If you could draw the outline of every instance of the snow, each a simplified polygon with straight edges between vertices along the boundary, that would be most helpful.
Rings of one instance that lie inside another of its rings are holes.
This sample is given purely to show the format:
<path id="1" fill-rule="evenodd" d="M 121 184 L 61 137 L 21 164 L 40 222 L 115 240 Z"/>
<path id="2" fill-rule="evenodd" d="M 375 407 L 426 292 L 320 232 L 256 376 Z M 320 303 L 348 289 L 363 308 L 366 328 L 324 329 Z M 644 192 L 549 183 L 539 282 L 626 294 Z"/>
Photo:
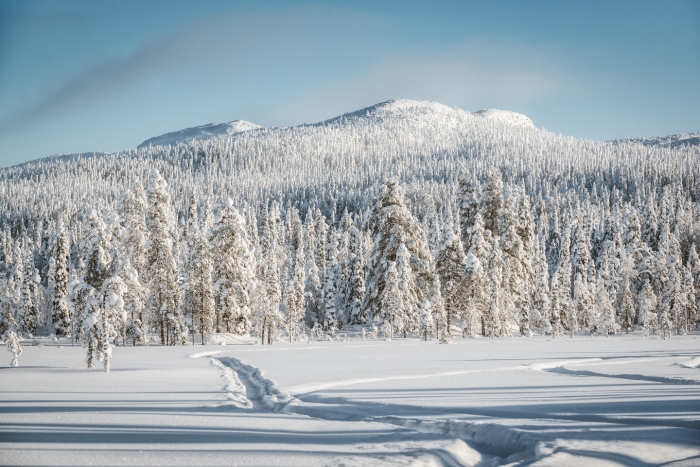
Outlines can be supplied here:
<path id="1" fill-rule="evenodd" d="M 453 108 L 437 102 L 401 99 L 393 99 L 356 111 L 344 114 L 315 125 L 326 125 L 336 123 L 342 123 L 365 119 L 377 121 L 398 120 L 407 119 L 427 122 L 434 121 L 439 121 L 444 124 L 444 121 L 457 120 L 467 117 L 473 117 L 486 119 L 523 127 L 536 128 L 530 119 L 522 114 L 505 110 L 491 109 L 486 109 L 471 113 L 458 108 Z"/>
<path id="2" fill-rule="evenodd" d="M 242 120 L 235 120 L 227 123 L 211 123 L 206 125 L 194 127 L 168 133 L 155 137 L 149 139 L 140 144 L 138 148 L 153 146 L 175 145 L 181 143 L 193 140 L 206 140 L 221 137 L 225 137 L 242 132 L 261 128 L 260 126 L 253 123 Z"/>
<path id="3" fill-rule="evenodd" d="M 683 133 L 674 135 L 650 137 L 649 136 L 617 139 L 610 141 L 614 144 L 622 144 L 626 143 L 639 144 L 646 146 L 655 146 L 673 148 L 684 146 L 700 146 L 700 133 Z"/>
<path id="4" fill-rule="evenodd" d="M 684 461 L 676 465 L 697 465 L 700 460 L 699 333 L 665 339 L 643 338 L 640 332 L 609 337 L 454 339 L 454 345 L 439 345 L 414 338 L 362 341 L 359 330 L 342 330 L 355 342 L 329 341 L 263 346 L 242 338 L 213 335 L 212 341 L 227 342 L 226 348 L 207 346 L 160 347 L 114 347 L 111 373 L 84 369 L 84 349 L 63 339 L 38 338 L 44 347 L 25 346 L 19 368 L 1 367 L 3 396 L 0 405 L 0 464 L 36 465 L 381 465 L 441 466 L 446 465 L 575 465 L 587 466 L 654 465 Z"/>
<path id="5" fill-rule="evenodd" d="M 481 117 L 485 119 L 494 120 L 511 124 L 517 126 L 535 128 L 535 126 L 531 120 L 526 116 L 517 112 L 495 109 L 485 109 L 473 113 L 473 115 Z"/>

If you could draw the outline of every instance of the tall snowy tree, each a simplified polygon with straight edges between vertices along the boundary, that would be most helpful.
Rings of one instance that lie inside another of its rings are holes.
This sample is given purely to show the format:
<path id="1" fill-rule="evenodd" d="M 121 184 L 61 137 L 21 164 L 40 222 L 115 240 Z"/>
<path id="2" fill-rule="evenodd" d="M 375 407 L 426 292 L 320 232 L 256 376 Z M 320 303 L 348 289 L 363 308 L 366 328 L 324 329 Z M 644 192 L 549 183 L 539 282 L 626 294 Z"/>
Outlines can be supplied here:
<path id="1" fill-rule="evenodd" d="M 60 222 L 56 238 L 55 257 L 55 270 L 53 283 L 52 304 L 52 319 L 56 336 L 61 337 L 72 335 L 72 321 L 66 300 L 67 293 L 69 250 L 68 237 L 67 233 L 63 230 L 63 226 Z"/>
<path id="2" fill-rule="evenodd" d="M 254 258 L 251 252 L 245 221 L 234 206 L 231 199 L 227 199 L 223 202 L 218 204 L 219 214 L 209 233 L 209 241 L 213 266 L 214 288 L 219 308 L 216 319 L 216 331 L 221 332 L 223 325 L 226 332 L 232 332 L 239 335 L 248 335 L 251 329 L 251 297 L 256 280 Z M 222 321 L 225 315 L 227 327 Z"/>
<path id="3" fill-rule="evenodd" d="M 305 312 L 305 285 L 306 281 L 305 270 L 305 266 L 306 262 L 303 242 L 299 242 L 296 250 L 294 272 L 289 284 L 285 302 L 287 313 L 287 323 L 290 342 L 298 341 L 299 337 L 302 332 L 302 324 Z"/>
<path id="4" fill-rule="evenodd" d="M 153 170 L 149 177 L 149 184 L 147 192 L 148 205 L 147 218 L 147 226 L 149 233 L 149 240 L 147 246 L 147 278 L 151 292 L 151 305 L 152 313 L 155 319 L 153 323 L 160 333 L 161 341 L 164 345 L 182 345 L 187 342 L 187 333 L 180 315 L 180 293 L 177 282 L 178 271 L 176 262 L 173 254 L 174 238 L 173 231 L 175 224 L 175 219 L 170 204 L 170 197 L 167 191 L 167 184 L 157 170 Z"/>
<path id="5" fill-rule="evenodd" d="M 410 261 L 411 267 L 416 278 L 415 287 L 411 294 L 421 301 L 425 292 L 420 287 L 428 288 L 433 279 L 428 275 L 431 270 L 429 266 L 432 259 L 424 238 L 425 236 L 422 227 L 404 204 L 404 192 L 397 179 L 390 179 L 383 188 L 373 207 L 370 220 L 371 230 L 374 244 L 367 271 L 368 273 L 366 280 L 367 290 L 365 294 L 363 307 L 367 309 L 370 316 L 374 317 L 383 313 L 381 304 L 389 268 L 389 264 L 397 260 L 396 255 L 400 245 L 404 244 L 411 257 Z"/>
<path id="6" fill-rule="evenodd" d="M 418 289 L 415 283 L 415 279 L 413 271 L 410 264 L 411 255 L 405 245 L 401 244 L 396 254 L 396 264 L 398 272 L 399 284 L 402 300 L 402 309 L 400 312 L 402 316 L 404 337 L 407 337 L 407 333 L 417 333 L 420 308 L 419 298 L 416 293 Z"/>
<path id="7" fill-rule="evenodd" d="M 459 317 L 461 313 L 465 299 L 462 279 L 465 269 L 466 263 L 466 259 L 459 234 L 454 231 L 455 226 L 446 224 L 443 227 L 443 241 L 438 250 L 435 261 L 437 274 L 440 276 L 440 282 L 443 288 L 442 292 L 445 302 L 445 308 L 447 315 L 447 325 L 449 330 L 451 325 L 452 319 Z M 458 223 L 455 227 L 459 228 Z"/>
<path id="8" fill-rule="evenodd" d="M 641 320 L 644 330 L 644 336 L 648 336 L 650 332 L 654 336 L 659 329 L 658 318 L 655 312 L 657 304 L 657 298 L 648 282 L 646 282 L 643 287 L 639 295 L 639 300 Z"/>

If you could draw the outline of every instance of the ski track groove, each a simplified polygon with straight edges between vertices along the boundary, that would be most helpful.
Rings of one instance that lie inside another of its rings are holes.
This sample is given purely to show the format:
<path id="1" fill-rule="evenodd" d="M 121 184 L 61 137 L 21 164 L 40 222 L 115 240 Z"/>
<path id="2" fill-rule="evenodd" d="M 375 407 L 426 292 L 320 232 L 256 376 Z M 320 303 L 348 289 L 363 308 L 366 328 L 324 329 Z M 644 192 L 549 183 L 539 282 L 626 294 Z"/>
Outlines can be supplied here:
<path id="1" fill-rule="evenodd" d="M 416 412 L 423 412 L 430 416 L 446 413 L 438 409 L 428 409 L 416 406 L 353 401 L 340 397 L 327 397 L 308 393 L 326 389 L 378 381 L 416 379 L 491 371 L 530 370 L 547 372 L 570 376 L 589 376 L 638 380 L 671 384 L 700 384 L 699 381 L 639 375 L 610 375 L 584 370 L 571 370 L 563 367 L 569 365 L 608 364 L 625 363 L 644 359 L 628 359 L 624 362 L 605 362 L 600 358 L 565 360 L 494 369 L 465 370 L 414 375 L 406 375 L 377 378 L 364 378 L 303 384 L 284 389 L 279 388 L 275 382 L 266 378 L 262 370 L 247 364 L 234 357 L 212 357 L 225 351 L 193 353 L 190 358 L 209 357 L 214 365 L 221 368 L 229 383 L 226 388 L 229 393 L 230 404 L 240 408 L 263 410 L 301 415 L 325 420 L 379 422 L 426 433 L 448 435 L 464 442 L 473 443 L 478 447 L 482 456 L 477 462 L 469 451 L 475 451 L 466 443 L 464 449 L 457 445 L 428 453 L 436 461 L 445 466 L 462 465 L 496 465 L 523 461 L 526 465 L 544 456 L 542 446 L 546 443 L 526 432 L 495 423 L 483 422 L 468 422 L 452 419 L 421 419 L 396 416 L 396 412 L 409 411 L 415 416 Z M 629 425 L 661 426 L 683 428 L 700 429 L 700 425 L 692 420 L 688 422 L 598 415 L 584 415 L 548 413 L 536 418 L 532 412 L 515 412 L 506 410 L 473 408 L 456 411 L 451 409 L 450 414 L 457 413 L 499 418 L 551 419 Z M 699 357 L 683 362 L 687 367 L 700 361 Z M 388 410 L 395 414 L 368 416 L 368 412 L 376 414 Z"/>

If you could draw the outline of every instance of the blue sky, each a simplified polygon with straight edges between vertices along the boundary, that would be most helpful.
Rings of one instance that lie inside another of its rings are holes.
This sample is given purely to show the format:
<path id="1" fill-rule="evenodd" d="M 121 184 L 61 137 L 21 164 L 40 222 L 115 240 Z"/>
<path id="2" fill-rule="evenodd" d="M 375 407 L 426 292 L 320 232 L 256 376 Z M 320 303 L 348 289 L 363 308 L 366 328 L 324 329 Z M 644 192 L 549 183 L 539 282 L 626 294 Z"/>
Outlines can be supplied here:
<path id="1" fill-rule="evenodd" d="M 485 108 L 499 108 L 525 113 L 539 128 L 585 138 L 600 140 L 631 136 L 700 132 L 700 2 L 607 2 L 522 1 L 466 2 L 353 1 L 349 2 L 97 1 L 0 1 L 0 167 L 63 152 L 114 151 L 133 147 L 152 136 L 202 124 L 241 119 L 264 125 L 289 125 L 316 122 L 392 98 L 432 100 L 473 111 Z"/>

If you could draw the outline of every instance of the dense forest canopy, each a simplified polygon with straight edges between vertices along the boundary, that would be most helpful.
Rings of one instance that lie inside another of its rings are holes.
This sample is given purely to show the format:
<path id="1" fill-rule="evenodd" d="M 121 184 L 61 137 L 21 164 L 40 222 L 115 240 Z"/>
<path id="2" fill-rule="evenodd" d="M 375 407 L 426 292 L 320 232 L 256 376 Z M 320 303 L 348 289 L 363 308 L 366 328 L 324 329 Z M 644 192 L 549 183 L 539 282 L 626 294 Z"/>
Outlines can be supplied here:
<path id="1" fill-rule="evenodd" d="M 541 333 L 618 332 L 640 326 L 651 332 L 684 332 L 696 325 L 700 266 L 696 250 L 700 237 L 700 150 L 698 146 L 659 147 L 630 141 L 594 142 L 542 131 L 517 114 L 474 114 L 431 102 L 391 101 L 315 125 L 256 129 L 218 138 L 64 160 L 46 159 L 0 170 L 0 261 L 3 328 L 35 333 L 37 324 L 49 326 L 58 334 L 80 336 L 100 359 L 112 341 L 144 342 L 149 332 L 158 332 L 163 343 L 183 344 L 191 333 L 228 332 L 254 334 L 270 344 L 284 334 L 295 340 L 307 333 L 332 333 L 346 325 L 382 326 L 387 336 L 412 334 L 449 340 L 452 326 L 460 325 L 465 336 Z"/>

